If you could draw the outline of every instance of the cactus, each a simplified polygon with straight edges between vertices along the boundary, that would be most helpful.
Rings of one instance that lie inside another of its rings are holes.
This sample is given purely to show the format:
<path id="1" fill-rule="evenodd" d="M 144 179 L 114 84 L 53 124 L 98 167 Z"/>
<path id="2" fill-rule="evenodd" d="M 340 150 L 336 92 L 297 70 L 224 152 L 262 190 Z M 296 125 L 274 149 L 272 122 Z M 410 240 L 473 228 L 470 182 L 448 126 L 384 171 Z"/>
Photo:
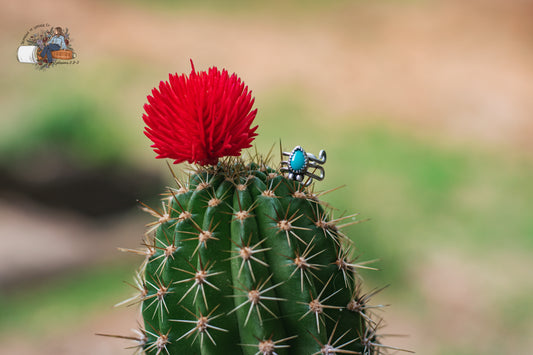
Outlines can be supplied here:
<path id="1" fill-rule="evenodd" d="M 176 163 L 189 161 L 193 172 L 179 180 L 173 172 L 176 186 L 168 189 L 162 200 L 162 211 L 143 205 L 143 209 L 155 217 L 146 235 L 143 250 L 128 250 L 146 256 L 136 278 L 137 295 L 124 303 L 141 303 L 144 324 L 136 338 L 138 351 L 151 355 L 176 354 L 374 354 L 389 347 L 380 344 L 376 331 L 381 327 L 381 320 L 371 310 L 382 305 L 369 305 L 369 299 L 381 289 L 364 294 L 357 268 L 371 268 L 352 257 L 353 243 L 342 231 L 342 227 L 361 222 L 353 215 L 333 219 L 331 207 L 319 200 L 324 193 L 314 193 L 314 185 L 308 186 L 315 174 L 284 174 L 286 168 L 271 168 L 272 156 L 255 154 L 248 159 L 240 158 L 241 150 L 250 147 L 257 127 L 250 128 L 257 111 L 252 109 L 254 101 L 248 89 L 237 76 L 211 67 L 208 72 L 196 72 L 193 65 L 190 75 L 170 75 L 168 82 L 161 82 L 148 98 L 143 117 L 146 124 L 145 134 L 151 139 L 158 158 L 171 158 Z"/>

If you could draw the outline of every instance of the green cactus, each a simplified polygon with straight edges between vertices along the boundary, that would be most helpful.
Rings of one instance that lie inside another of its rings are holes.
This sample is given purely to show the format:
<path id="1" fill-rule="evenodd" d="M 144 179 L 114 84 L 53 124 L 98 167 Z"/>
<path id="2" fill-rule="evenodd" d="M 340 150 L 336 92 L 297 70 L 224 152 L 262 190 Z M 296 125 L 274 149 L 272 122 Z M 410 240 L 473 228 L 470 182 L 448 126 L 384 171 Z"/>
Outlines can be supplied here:
<path id="1" fill-rule="evenodd" d="M 350 240 L 341 232 L 339 224 L 356 216 L 331 220 L 320 199 L 301 183 L 286 178 L 278 171 L 270 168 L 259 161 L 246 165 L 239 159 L 228 159 L 215 167 L 201 168 L 185 182 L 176 180 L 179 188 L 172 188 L 163 200 L 163 213 L 144 207 L 158 219 L 153 226 L 155 237 L 147 243 L 147 258 L 140 272 L 140 286 L 144 323 L 143 347 L 147 354 L 219 354 L 226 352 L 233 354 L 304 354 L 373 353 L 376 323 L 367 312 L 367 296 L 361 295 L 356 270 L 359 266 L 350 257 Z"/>
<path id="2" fill-rule="evenodd" d="M 193 68 L 189 77 L 173 75 L 152 92 L 143 118 L 147 126 L 145 133 L 153 142 L 159 157 L 194 163 L 193 173 L 181 180 L 174 176 L 177 186 L 169 188 L 162 201 L 164 207 L 159 211 L 143 205 L 144 209 L 157 219 L 150 225 L 142 251 L 133 251 L 147 256 L 136 277 L 138 294 L 125 303 L 141 303 L 144 324 L 137 338 L 139 351 L 151 355 L 206 354 L 374 354 L 387 347 L 379 343 L 376 333 L 382 322 L 372 311 L 368 301 L 379 289 L 363 295 L 357 268 L 369 268 L 352 255 L 352 242 L 342 231 L 342 227 L 361 222 L 353 215 L 333 219 L 331 208 L 319 198 L 325 193 L 314 193 L 314 188 L 308 186 L 312 179 L 324 177 L 324 168 L 310 165 L 322 172 L 320 177 L 304 170 L 307 161 L 294 162 L 292 156 L 286 163 L 287 167 L 276 169 L 270 167 L 271 157 L 254 156 L 247 161 L 240 157 L 241 149 L 249 147 L 257 127 L 249 128 L 257 110 L 252 111 L 253 98 L 239 79 L 215 68 L 197 74 Z"/>

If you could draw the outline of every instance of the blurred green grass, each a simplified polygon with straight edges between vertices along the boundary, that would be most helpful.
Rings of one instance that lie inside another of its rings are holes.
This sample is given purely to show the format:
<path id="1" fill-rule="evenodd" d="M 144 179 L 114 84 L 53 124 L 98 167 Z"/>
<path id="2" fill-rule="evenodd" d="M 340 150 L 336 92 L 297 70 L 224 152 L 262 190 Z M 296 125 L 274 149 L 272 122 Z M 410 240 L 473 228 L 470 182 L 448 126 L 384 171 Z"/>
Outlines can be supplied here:
<path id="1" fill-rule="evenodd" d="M 199 10 L 205 13 L 230 14 L 252 14 L 257 15 L 258 13 L 278 16 L 293 16 L 296 14 L 300 16 L 310 13 L 315 13 L 323 11 L 330 11 L 344 8 L 349 5 L 371 3 L 371 0 L 336 0 L 332 1 L 320 0 L 279 0 L 266 2 L 257 0 L 235 0 L 219 1 L 213 0 L 191 1 L 181 0 L 177 1 L 169 0 L 158 0 L 152 1 L 140 0 L 136 0 L 132 2 L 128 2 L 129 6 L 133 3 L 146 9 L 152 9 L 164 11 L 172 10 L 193 11 Z M 429 0 L 380 0 L 385 3 L 397 3 L 401 4 L 410 3 L 427 3 Z M 120 2 L 125 0 L 114 0 Z"/>
<path id="2" fill-rule="evenodd" d="M 64 94 L 52 93 L 41 98 L 42 102 L 36 107 L 27 108 L 20 114 L 21 118 L 17 129 L 4 137 L 0 142 L 0 159 L 14 163 L 32 156 L 37 152 L 45 151 L 63 155 L 81 164 L 98 165 L 124 160 L 127 155 L 125 147 L 125 138 L 120 133 L 109 118 L 116 116 L 109 107 L 105 107 L 98 101 L 76 92 L 71 92 Z"/>
<path id="3" fill-rule="evenodd" d="M 170 9 L 177 10 L 186 10 L 184 11 L 199 10 L 206 12 L 232 14 L 248 13 L 267 12 L 271 11 L 279 15 L 284 15 L 284 12 L 290 11 L 291 14 L 298 13 L 315 11 L 334 8 L 351 2 L 347 0 L 326 1 L 322 0 L 300 0 L 282 1 L 280 0 L 267 2 L 254 0 L 230 0 L 221 2 L 216 0 L 188 1 L 182 0 L 178 1 L 166 0 L 147 1 L 143 0 L 135 0 L 134 3 L 145 8 L 167 11 Z M 124 0 L 115 0 L 120 2 Z"/>
<path id="4" fill-rule="evenodd" d="M 79 324 L 93 315 L 104 310 L 113 311 L 112 306 L 120 301 L 129 297 L 133 289 L 120 281 L 124 280 L 132 283 L 134 266 L 122 258 L 117 262 L 94 266 L 83 270 L 73 270 L 56 278 L 50 279 L 45 283 L 34 285 L 27 284 L 12 292 L 0 294 L 0 332 L 22 333 L 36 340 L 46 335 L 45 329 L 64 329 L 73 324 Z"/>

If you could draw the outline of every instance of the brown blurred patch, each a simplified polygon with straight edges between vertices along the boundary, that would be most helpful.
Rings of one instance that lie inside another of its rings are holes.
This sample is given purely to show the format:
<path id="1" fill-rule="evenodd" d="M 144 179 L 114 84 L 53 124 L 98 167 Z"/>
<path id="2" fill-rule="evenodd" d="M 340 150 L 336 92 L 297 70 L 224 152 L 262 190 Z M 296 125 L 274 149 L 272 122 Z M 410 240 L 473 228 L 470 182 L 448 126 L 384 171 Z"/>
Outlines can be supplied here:
<path id="1" fill-rule="evenodd" d="M 110 261 L 122 256 L 117 247 L 140 247 L 145 224 L 149 220 L 148 215 L 137 210 L 133 213 L 117 216 L 113 219 L 96 221 L 81 216 L 77 214 L 54 210 L 26 201 L 9 202 L 0 199 L 0 223 L 2 227 L 0 234 L 2 246 L 0 250 L 0 287 L 5 293 L 21 285 L 42 284 L 48 278 Z"/>

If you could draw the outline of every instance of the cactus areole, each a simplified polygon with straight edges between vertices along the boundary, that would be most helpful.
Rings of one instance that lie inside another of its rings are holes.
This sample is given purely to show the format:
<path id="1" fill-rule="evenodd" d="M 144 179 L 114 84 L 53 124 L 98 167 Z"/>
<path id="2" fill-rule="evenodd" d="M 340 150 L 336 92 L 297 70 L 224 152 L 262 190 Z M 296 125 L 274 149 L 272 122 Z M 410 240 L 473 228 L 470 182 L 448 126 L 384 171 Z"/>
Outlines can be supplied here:
<path id="1" fill-rule="evenodd" d="M 369 299 L 377 290 L 363 295 L 357 268 L 370 268 L 354 261 L 352 242 L 342 231 L 342 227 L 359 222 L 354 215 L 333 219 L 331 209 L 318 199 L 324 193 L 314 193 L 314 184 L 309 189 L 305 183 L 287 178 L 279 168 L 270 167 L 271 157 L 256 156 L 246 160 L 240 157 L 242 149 L 250 147 L 257 128 L 252 126 L 257 111 L 250 91 L 238 77 L 215 67 L 197 73 L 193 66 L 190 75 L 172 75 L 153 90 L 144 109 L 145 134 L 151 141 L 158 158 L 171 158 L 175 163 L 188 162 L 193 164 L 193 173 L 180 180 L 175 175 L 176 186 L 168 189 L 162 200 L 162 211 L 142 205 L 155 219 L 146 234 L 143 250 L 134 252 L 147 256 L 135 278 L 137 295 L 125 303 L 141 303 L 143 322 L 136 339 L 138 353 L 179 355 L 200 354 L 302 354 L 373 354 L 383 348 L 375 331 L 382 325 L 371 309 L 381 306 L 368 304 Z M 301 154 L 292 157 L 294 166 L 303 167 L 305 157 Z"/>

